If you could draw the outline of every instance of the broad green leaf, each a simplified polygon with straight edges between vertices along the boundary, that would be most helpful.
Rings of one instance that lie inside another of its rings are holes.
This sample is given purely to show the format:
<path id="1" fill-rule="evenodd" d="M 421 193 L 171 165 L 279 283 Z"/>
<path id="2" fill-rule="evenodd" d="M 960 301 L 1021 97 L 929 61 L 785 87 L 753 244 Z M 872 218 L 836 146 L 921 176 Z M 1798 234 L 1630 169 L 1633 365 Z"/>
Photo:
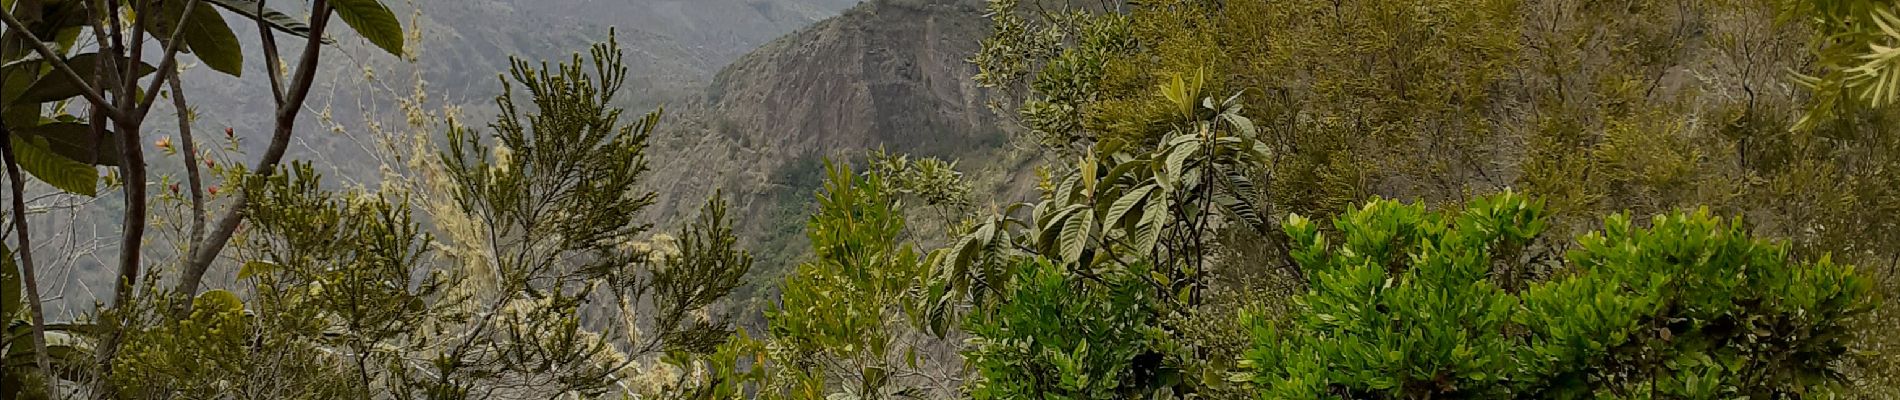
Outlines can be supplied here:
<path id="1" fill-rule="evenodd" d="M 378 0 L 335 0 L 331 3 L 339 17 L 360 35 L 378 47 L 394 55 L 403 55 L 404 37 L 402 26 L 392 12 Z"/>
<path id="2" fill-rule="evenodd" d="M 1166 191 L 1158 191 L 1148 203 L 1143 215 L 1136 227 L 1134 238 L 1136 252 L 1145 253 L 1151 252 L 1158 241 L 1162 229 L 1168 222 L 1170 201 Z"/>
<path id="3" fill-rule="evenodd" d="M 1074 263 L 1080 260 L 1081 256 L 1089 241 L 1094 223 L 1094 210 L 1085 208 L 1067 217 L 1069 218 L 1062 224 L 1059 241 L 1060 255 L 1064 263 Z"/>
<path id="4" fill-rule="evenodd" d="M 222 290 L 211 290 L 197 296 L 193 304 L 193 308 L 197 310 L 214 311 L 241 311 L 243 308 L 243 302 L 234 294 L 228 291 Z"/>
<path id="5" fill-rule="evenodd" d="M 1143 168 L 1147 167 L 1149 162 L 1145 160 L 1133 160 L 1118 164 L 1107 173 L 1103 178 L 1102 183 L 1112 185 L 1119 184 L 1122 177 Z M 1141 176 L 1133 176 L 1140 180 Z"/>
<path id="6" fill-rule="evenodd" d="M 28 137 L 44 138 L 54 153 L 72 160 L 100 166 L 118 166 L 120 161 L 119 148 L 115 133 L 107 132 L 94 144 L 90 124 L 76 122 L 53 122 L 42 125 L 14 130 L 16 134 Z"/>
<path id="7" fill-rule="evenodd" d="M 63 100 L 83 95 L 82 89 L 64 75 L 56 72 L 40 76 L 20 97 L 17 101 L 31 103 L 42 103 Z M 94 71 L 98 61 L 98 53 L 86 53 L 69 58 L 66 63 L 80 74 L 81 78 L 86 81 L 87 85 L 99 89 L 97 76 L 84 71 Z M 156 68 L 141 61 L 136 71 L 138 76 L 142 77 L 156 71 Z M 108 75 L 109 81 L 102 88 L 117 88 L 118 80 Z"/>
<path id="8" fill-rule="evenodd" d="M 1201 143 L 1198 141 L 1186 141 L 1177 146 L 1169 147 L 1165 160 L 1165 172 L 1168 177 L 1171 184 L 1181 182 L 1182 178 L 1185 173 L 1186 165 L 1187 160 L 1201 150 Z"/>
<path id="9" fill-rule="evenodd" d="M 193 8 L 182 35 L 190 50 L 211 69 L 236 77 L 242 74 L 243 55 L 242 47 L 234 33 L 220 13 L 214 8 L 200 5 Z"/>
<path id="10" fill-rule="evenodd" d="M 4 122 L 10 127 L 20 127 L 35 125 L 40 119 L 41 103 L 8 103 L 4 109 L 0 109 L 0 122 Z"/>
<path id="11" fill-rule="evenodd" d="M 1105 228 L 1109 226 L 1122 226 L 1124 217 L 1132 210 L 1141 205 L 1158 187 L 1153 184 L 1147 184 L 1132 190 L 1117 200 L 1108 210 L 1103 220 Z"/>
<path id="12" fill-rule="evenodd" d="M 1234 169 L 1225 169 L 1221 171 L 1229 188 L 1235 193 L 1237 197 L 1246 198 L 1252 198 L 1260 195 L 1258 190 L 1251 180 L 1244 172 Z"/>
<path id="13" fill-rule="evenodd" d="M 1212 195 L 1212 200 L 1223 209 L 1228 211 L 1234 216 L 1259 232 L 1267 232 L 1268 227 L 1265 222 L 1250 203 L 1239 199 L 1228 193 L 1222 192 L 1217 192 Z"/>
<path id="14" fill-rule="evenodd" d="M 1065 228 L 1064 224 L 1069 217 L 1075 213 L 1088 208 L 1083 205 L 1071 205 L 1055 213 L 1039 227 L 1038 246 L 1046 251 L 1054 251 L 1059 248 L 1058 242 L 1061 231 Z"/>
<path id="15" fill-rule="evenodd" d="M 63 157 L 52 151 L 44 138 L 29 138 L 16 134 L 12 139 L 16 159 L 21 167 L 35 177 L 59 189 L 72 193 L 96 197 L 98 174 L 93 166 Z"/>
<path id="16" fill-rule="evenodd" d="M 241 266 L 237 276 L 239 280 L 248 279 L 261 275 L 268 275 L 282 268 L 280 265 L 265 261 L 256 260 L 246 262 Z"/>
<path id="17" fill-rule="evenodd" d="M 1219 115 L 1232 125 L 1240 136 L 1249 138 L 1256 137 L 1257 131 L 1252 121 L 1248 118 L 1235 113 L 1223 113 Z"/>
<path id="18" fill-rule="evenodd" d="M 0 67 L 0 92 L 0 105 L 10 110 L 24 108 L 15 106 L 14 100 L 26 92 L 38 78 L 42 64 L 34 63 L 39 57 L 34 56 L 32 61 L 21 61 L 9 63 Z M 38 118 L 38 103 L 34 102 L 31 108 L 31 118 L 8 117 L 9 127 L 16 127 L 22 124 L 32 122 Z M 15 118 L 20 118 L 16 123 Z"/>
<path id="19" fill-rule="evenodd" d="M 281 12 L 268 8 L 263 8 L 261 13 L 263 21 L 271 28 L 300 37 L 308 37 L 310 28 L 306 23 Z M 238 14 L 242 15 L 251 20 L 258 20 L 260 13 L 260 3 L 255 0 L 204 0 L 207 2 Z"/>
<path id="20" fill-rule="evenodd" d="M 961 280 L 968 276 L 968 269 L 976 260 L 982 256 L 982 252 L 993 242 L 997 228 L 996 223 L 987 223 L 980 226 L 970 234 L 965 236 L 955 248 L 956 252 L 951 259 L 953 264 L 951 272 L 953 279 Z"/>
<path id="21" fill-rule="evenodd" d="M 1054 198 L 1066 201 L 1073 201 L 1078 193 L 1076 190 L 1081 179 L 1079 174 L 1071 174 L 1067 176 L 1058 184 L 1054 193 Z"/>

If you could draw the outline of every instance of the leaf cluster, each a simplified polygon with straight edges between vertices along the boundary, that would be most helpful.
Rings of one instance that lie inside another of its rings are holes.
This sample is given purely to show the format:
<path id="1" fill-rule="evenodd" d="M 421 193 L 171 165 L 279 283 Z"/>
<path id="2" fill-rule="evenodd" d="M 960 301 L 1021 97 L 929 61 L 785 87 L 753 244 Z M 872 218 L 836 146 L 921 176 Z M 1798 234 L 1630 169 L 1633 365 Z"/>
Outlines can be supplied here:
<path id="1" fill-rule="evenodd" d="M 1450 213 L 1429 212 L 1419 205 L 1377 199 L 1334 220 L 1340 242 L 1334 244 L 1311 219 L 1291 218 L 1283 227 L 1293 240 L 1293 257 L 1310 272 L 1312 291 L 1300 297 L 1290 322 L 1252 318 L 1256 348 L 1245 358 L 1263 398 L 1406 398 L 1426 396 L 1583 398 L 1709 398 L 1815 396 L 1848 387 L 1843 373 L 1852 332 L 1872 305 L 1868 281 L 1825 257 L 1812 262 L 1794 260 L 1782 244 L 1752 238 L 1738 222 L 1711 216 L 1706 210 L 1657 216 L 1647 227 L 1637 226 L 1624 214 L 1607 217 L 1604 230 L 1579 237 L 1579 247 L 1568 256 L 1572 271 L 1556 279 L 1506 291 L 1510 268 L 1525 261 L 1506 257 L 1544 231 L 1542 205 L 1518 194 L 1486 196 Z"/>

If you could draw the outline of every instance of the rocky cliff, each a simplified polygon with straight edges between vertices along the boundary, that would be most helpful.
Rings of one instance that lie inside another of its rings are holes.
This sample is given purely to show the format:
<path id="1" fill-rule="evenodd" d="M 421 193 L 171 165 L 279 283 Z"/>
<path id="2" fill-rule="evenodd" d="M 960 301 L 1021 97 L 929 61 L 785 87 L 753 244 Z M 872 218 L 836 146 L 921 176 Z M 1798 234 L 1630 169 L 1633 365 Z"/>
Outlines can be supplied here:
<path id="1" fill-rule="evenodd" d="M 934 1 L 869 0 L 834 17 L 773 41 L 744 56 L 717 74 L 703 97 L 669 114 L 669 135 L 658 140 L 652 189 L 661 194 L 659 220 L 677 220 L 715 190 L 723 191 L 732 202 L 742 231 L 761 257 L 761 280 L 771 279 L 805 251 L 801 232 L 814 192 L 823 178 L 823 159 L 851 160 L 875 148 L 926 156 L 990 159 L 1005 140 L 996 118 L 969 77 L 976 71 L 964 60 L 974 53 L 988 29 L 980 0 Z"/>

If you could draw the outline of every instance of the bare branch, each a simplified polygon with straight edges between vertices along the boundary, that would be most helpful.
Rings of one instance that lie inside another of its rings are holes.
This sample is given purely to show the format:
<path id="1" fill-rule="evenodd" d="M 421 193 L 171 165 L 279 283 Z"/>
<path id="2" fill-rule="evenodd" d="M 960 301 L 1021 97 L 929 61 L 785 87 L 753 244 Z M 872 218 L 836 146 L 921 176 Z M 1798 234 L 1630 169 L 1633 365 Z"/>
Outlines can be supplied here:
<path id="1" fill-rule="evenodd" d="M 271 87 L 272 98 L 275 106 L 282 107 L 284 100 L 281 78 L 282 72 L 280 68 L 281 59 L 274 37 L 274 33 L 263 18 L 255 18 L 260 34 L 265 60 L 266 69 Z M 257 15 L 265 15 L 265 6 L 266 0 L 258 0 Z"/>
<path id="2" fill-rule="evenodd" d="M 128 62 L 121 66 L 118 73 L 123 83 L 118 87 L 123 88 L 137 88 L 138 74 L 138 61 L 143 55 L 143 45 L 146 34 L 144 21 L 135 21 L 132 25 L 130 49 L 126 56 Z M 131 5 L 134 14 L 142 20 L 149 10 L 149 0 L 138 0 Z M 181 28 L 185 25 L 184 18 L 188 18 L 189 10 L 181 18 L 178 24 Z M 133 118 L 143 119 L 141 115 L 126 115 Z M 163 80 L 162 76 L 154 80 L 155 82 Z M 134 111 L 128 114 L 139 114 Z M 197 3 L 193 1 L 189 3 Z"/>
<path id="3" fill-rule="evenodd" d="M 185 164 L 191 199 L 192 215 L 192 224 L 187 245 L 194 246 L 202 239 L 206 218 L 204 207 L 200 168 L 197 158 L 197 149 L 191 127 L 193 116 L 188 106 L 179 77 L 174 74 L 168 78 L 174 107 L 176 110 L 179 133 L 184 151 Z M 192 249 L 187 247 L 187 254 Z"/>

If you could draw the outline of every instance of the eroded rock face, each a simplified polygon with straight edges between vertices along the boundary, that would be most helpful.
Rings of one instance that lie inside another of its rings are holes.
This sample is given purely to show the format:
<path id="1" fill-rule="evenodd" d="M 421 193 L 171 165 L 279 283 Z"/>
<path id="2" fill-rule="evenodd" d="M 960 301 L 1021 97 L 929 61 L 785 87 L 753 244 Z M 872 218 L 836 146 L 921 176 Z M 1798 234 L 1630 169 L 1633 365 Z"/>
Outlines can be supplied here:
<path id="1" fill-rule="evenodd" d="M 797 152 L 890 146 L 892 150 L 938 155 L 952 155 L 961 152 L 953 145 L 995 134 L 990 115 L 969 78 L 975 69 L 963 60 L 976 51 L 978 42 L 987 32 L 987 24 L 980 14 L 980 2 L 909 2 L 879 1 L 865 3 L 833 18 L 766 45 L 718 73 L 708 91 L 707 102 L 738 131 L 720 132 L 743 142 Z"/>
<path id="2" fill-rule="evenodd" d="M 860 159 L 866 150 L 882 148 L 895 152 L 951 158 L 984 158 L 1005 142 L 999 123 L 970 77 L 977 71 L 964 60 L 974 54 L 989 30 L 982 0 L 869 0 L 836 16 L 773 41 L 740 58 L 716 75 L 701 100 L 669 111 L 668 134 L 656 140 L 653 189 L 661 194 L 655 221 L 677 220 L 718 188 L 731 198 L 741 231 L 765 253 L 802 251 L 798 229 L 802 227 L 812 193 L 823 179 L 822 159 Z"/>

